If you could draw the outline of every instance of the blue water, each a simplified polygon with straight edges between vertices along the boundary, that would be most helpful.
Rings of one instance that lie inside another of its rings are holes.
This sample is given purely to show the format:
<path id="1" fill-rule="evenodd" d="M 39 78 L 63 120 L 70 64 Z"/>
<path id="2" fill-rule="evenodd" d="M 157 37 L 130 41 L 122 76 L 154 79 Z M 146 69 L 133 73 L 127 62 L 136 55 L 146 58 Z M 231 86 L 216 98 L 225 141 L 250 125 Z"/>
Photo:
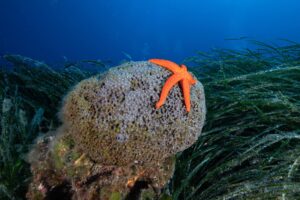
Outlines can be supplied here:
<path id="1" fill-rule="evenodd" d="M 95 59 L 111 60 L 117 62 L 128 58 L 127 54 L 131 56 L 133 60 L 142 60 L 154 57 L 170 59 L 178 62 L 188 56 L 192 56 L 197 50 L 208 50 L 215 47 L 241 48 L 247 46 L 247 42 L 223 40 L 226 38 L 247 37 L 258 40 L 275 42 L 282 38 L 300 42 L 300 25 L 299 20 L 300 0 L 126 0 L 4 0 L 0 0 L 0 55 L 7 53 L 15 53 L 20 54 L 48 62 L 56 62 L 63 61 L 65 56 L 68 60 Z"/>

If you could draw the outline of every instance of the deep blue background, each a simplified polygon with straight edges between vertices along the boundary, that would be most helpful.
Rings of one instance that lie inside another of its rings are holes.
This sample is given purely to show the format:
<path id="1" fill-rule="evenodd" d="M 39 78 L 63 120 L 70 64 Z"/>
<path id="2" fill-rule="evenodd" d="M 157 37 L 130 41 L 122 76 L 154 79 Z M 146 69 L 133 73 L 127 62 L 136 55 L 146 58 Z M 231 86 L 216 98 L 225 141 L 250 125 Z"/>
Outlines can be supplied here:
<path id="1" fill-rule="evenodd" d="M 126 58 L 122 52 L 132 55 L 133 60 L 139 60 L 157 57 L 180 61 L 186 57 L 194 54 L 196 50 L 208 50 L 213 47 L 221 47 L 240 48 L 247 44 L 240 42 L 223 40 L 227 38 L 245 36 L 264 41 L 275 41 L 280 38 L 284 38 L 300 42 L 300 0 L 294 0 L 0 0 L 0 54 L 9 53 L 15 53 L 24 55 L 48 62 L 55 62 L 62 61 L 64 56 L 70 60 L 91 59 L 111 59 L 117 62 Z"/>

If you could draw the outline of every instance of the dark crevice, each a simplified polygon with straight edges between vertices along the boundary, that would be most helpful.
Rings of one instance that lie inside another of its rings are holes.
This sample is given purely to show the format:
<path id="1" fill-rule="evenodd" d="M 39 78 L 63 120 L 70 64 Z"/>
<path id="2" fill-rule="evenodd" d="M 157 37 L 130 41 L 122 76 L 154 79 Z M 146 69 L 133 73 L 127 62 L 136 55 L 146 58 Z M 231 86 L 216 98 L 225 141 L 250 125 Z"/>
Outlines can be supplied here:
<path id="1" fill-rule="evenodd" d="M 131 189 L 129 193 L 125 198 L 125 200 L 139 200 L 140 198 L 141 193 L 143 189 L 148 189 L 149 187 L 149 182 L 147 181 L 137 181 L 134 185 L 132 189 Z"/>
<path id="2" fill-rule="evenodd" d="M 58 200 L 56 199 L 65 200 L 71 200 L 72 198 L 73 193 L 71 189 L 72 189 L 71 184 L 68 182 L 63 182 L 62 184 L 58 185 L 49 191 L 46 195 L 45 200 Z"/>

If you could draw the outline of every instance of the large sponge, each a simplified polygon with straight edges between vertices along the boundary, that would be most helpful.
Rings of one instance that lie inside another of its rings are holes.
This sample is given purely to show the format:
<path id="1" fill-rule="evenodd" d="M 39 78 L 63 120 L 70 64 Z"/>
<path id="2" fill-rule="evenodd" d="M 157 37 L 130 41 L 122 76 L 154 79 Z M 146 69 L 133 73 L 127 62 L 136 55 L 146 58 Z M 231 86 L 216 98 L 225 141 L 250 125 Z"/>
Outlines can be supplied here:
<path id="1" fill-rule="evenodd" d="M 183 150 L 192 145 L 197 139 L 203 126 L 206 112 L 204 92 L 202 84 L 198 81 L 195 85 L 191 87 L 191 111 L 187 113 L 183 100 L 182 91 L 179 84 L 172 88 L 164 105 L 159 109 L 155 109 L 155 104 L 158 100 L 163 86 L 168 77 L 172 75 L 171 72 L 159 66 L 146 62 L 130 62 L 110 70 L 105 74 L 90 78 L 81 82 L 66 96 L 61 114 L 64 125 L 75 139 L 78 149 L 85 152 L 93 161 L 107 165 L 116 165 L 120 166 L 135 163 L 159 163 L 178 152 Z"/>

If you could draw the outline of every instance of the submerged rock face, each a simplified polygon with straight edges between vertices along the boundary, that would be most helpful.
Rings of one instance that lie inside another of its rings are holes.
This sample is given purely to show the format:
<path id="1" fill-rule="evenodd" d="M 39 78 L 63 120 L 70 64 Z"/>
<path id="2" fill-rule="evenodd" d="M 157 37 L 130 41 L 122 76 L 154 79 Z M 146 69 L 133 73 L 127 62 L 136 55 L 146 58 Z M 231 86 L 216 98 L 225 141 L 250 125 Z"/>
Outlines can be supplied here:
<path id="1" fill-rule="evenodd" d="M 131 199 L 154 197 L 172 176 L 174 168 L 174 155 L 193 144 L 201 132 L 206 112 L 203 86 L 199 82 L 191 88 L 191 112 L 187 112 L 184 104 L 181 90 L 178 84 L 170 92 L 165 104 L 159 110 L 155 109 L 155 104 L 158 100 L 162 88 L 166 80 L 172 74 L 167 70 L 147 62 L 131 62 L 111 69 L 107 73 L 81 81 L 65 98 L 62 110 L 60 114 L 63 124 L 55 133 L 41 139 L 29 155 L 34 177 L 27 195 L 29 199 L 49 198 L 64 195 L 71 199 Z"/>
<path id="2" fill-rule="evenodd" d="M 62 117 L 64 124 L 66 124 L 78 142 L 78 147 L 85 150 L 88 155 L 95 161 L 111 165 L 126 165 L 135 162 L 158 162 L 176 153 L 185 149 L 195 142 L 201 132 L 206 112 L 203 86 L 199 82 L 191 88 L 191 111 L 187 113 L 183 100 L 181 88 L 177 85 L 171 91 L 164 105 L 159 109 L 155 109 L 155 103 L 158 101 L 161 90 L 166 80 L 172 74 L 167 70 L 147 62 L 136 62 L 134 63 L 128 63 L 116 68 L 110 70 L 107 74 L 85 80 L 78 84 L 70 94 L 66 97 Z"/>

